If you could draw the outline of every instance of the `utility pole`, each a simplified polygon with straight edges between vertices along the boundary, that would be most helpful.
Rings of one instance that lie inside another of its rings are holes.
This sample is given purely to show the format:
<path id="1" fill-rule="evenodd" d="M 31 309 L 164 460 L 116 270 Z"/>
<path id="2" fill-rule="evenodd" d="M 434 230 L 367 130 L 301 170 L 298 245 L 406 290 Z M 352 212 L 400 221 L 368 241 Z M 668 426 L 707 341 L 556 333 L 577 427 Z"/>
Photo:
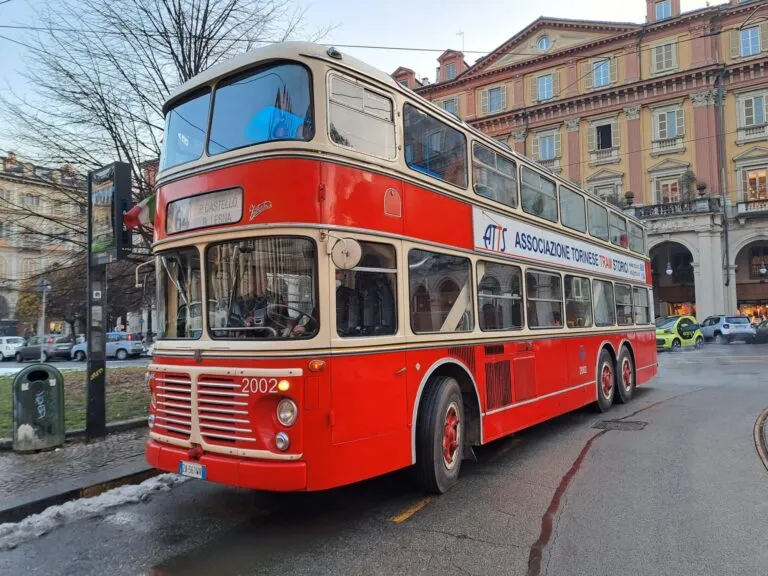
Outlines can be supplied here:
<path id="1" fill-rule="evenodd" d="M 730 305 L 729 298 L 730 274 L 730 251 L 728 214 L 727 209 L 728 193 L 727 176 L 725 154 L 724 109 L 725 90 L 724 83 L 724 79 L 727 73 L 727 66 L 724 65 L 716 79 L 716 108 L 717 106 L 716 128 L 718 140 L 718 156 L 720 172 L 720 193 L 722 208 L 722 223 L 724 235 L 725 251 L 725 284 L 726 289 L 724 306 L 727 314 L 735 311 L 726 309 Z"/>
<path id="2" fill-rule="evenodd" d="M 48 280 L 43 279 L 39 281 L 39 287 L 42 293 L 42 311 L 41 315 L 40 338 L 41 345 L 40 352 L 40 361 L 42 364 L 45 360 L 45 337 L 46 331 L 45 327 L 46 325 L 45 320 L 46 312 L 47 292 L 50 290 L 51 284 Z"/>

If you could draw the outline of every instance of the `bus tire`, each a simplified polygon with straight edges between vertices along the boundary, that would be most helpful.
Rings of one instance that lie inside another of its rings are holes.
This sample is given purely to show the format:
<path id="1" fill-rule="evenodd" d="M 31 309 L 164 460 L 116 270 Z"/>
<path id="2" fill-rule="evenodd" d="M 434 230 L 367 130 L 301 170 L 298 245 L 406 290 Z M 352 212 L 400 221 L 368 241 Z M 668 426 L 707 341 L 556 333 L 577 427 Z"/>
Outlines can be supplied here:
<path id="1" fill-rule="evenodd" d="M 608 411 L 611 407 L 613 403 L 616 391 L 616 380 L 615 367 L 612 356 L 608 350 L 603 348 L 600 353 L 596 378 L 597 392 L 597 400 L 596 407 L 599 412 L 603 413 Z"/>
<path id="2" fill-rule="evenodd" d="M 462 394 L 457 381 L 451 377 L 444 376 L 436 378 L 430 383 L 417 418 L 416 457 L 416 477 L 419 484 L 425 491 L 440 494 L 445 493 L 457 483 L 464 453 L 463 442 L 465 425 Z"/>
<path id="3" fill-rule="evenodd" d="M 627 403 L 631 400 L 636 386 L 636 374 L 635 365 L 631 354 L 626 346 L 622 346 L 617 363 L 617 376 L 618 384 L 616 388 L 617 394 L 616 399 L 621 403 Z"/>

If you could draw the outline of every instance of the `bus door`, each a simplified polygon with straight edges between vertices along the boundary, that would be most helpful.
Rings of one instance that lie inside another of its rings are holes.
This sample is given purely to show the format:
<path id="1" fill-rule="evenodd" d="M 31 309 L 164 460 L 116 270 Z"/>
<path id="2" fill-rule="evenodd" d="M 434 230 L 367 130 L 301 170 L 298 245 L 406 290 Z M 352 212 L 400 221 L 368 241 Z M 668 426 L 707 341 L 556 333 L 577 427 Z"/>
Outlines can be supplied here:
<path id="1" fill-rule="evenodd" d="M 333 284 L 329 293 L 332 328 L 331 341 L 331 361 L 332 443 L 336 445 L 370 438 L 406 429 L 406 365 L 402 287 L 397 271 L 398 260 L 402 253 L 401 243 L 397 241 L 374 242 L 360 239 L 361 255 L 359 263 L 353 269 L 343 270 L 330 263 L 333 268 L 330 278 Z"/>

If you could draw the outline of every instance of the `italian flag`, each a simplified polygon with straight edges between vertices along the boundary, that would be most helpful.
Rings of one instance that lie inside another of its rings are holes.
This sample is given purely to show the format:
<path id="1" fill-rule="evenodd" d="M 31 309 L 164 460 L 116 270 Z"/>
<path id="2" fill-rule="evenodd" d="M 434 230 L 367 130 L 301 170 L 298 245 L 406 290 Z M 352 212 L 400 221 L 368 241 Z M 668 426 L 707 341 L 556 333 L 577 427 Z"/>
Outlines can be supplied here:
<path id="1" fill-rule="evenodd" d="M 128 211 L 124 213 L 124 224 L 127 229 L 134 229 L 143 226 L 152 226 L 155 213 L 155 204 L 156 198 L 154 193 L 152 195 L 143 200 Z"/>

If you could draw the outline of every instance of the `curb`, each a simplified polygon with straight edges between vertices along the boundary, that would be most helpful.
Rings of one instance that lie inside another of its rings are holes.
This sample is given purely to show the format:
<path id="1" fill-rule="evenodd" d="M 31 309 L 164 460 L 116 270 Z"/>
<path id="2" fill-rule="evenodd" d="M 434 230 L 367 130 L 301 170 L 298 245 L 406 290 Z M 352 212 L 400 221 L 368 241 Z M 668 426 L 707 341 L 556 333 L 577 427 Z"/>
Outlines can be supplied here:
<path id="1" fill-rule="evenodd" d="M 161 473 L 147 464 L 143 456 L 138 456 L 116 467 L 78 478 L 70 479 L 18 496 L 3 502 L 0 506 L 0 524 L 4 523 L 21 521 L 28 516 L 39 513 L 51 506 L 60 504 L 80 498 L 92 497 L 119 486 L 138 483 Z"/>
<path id="2" fill-rule="evenodd" d="M 106 435 L 118 432 L 122 432 L 147 426 L 147 416 L 137 418 L 113 422 L 106 425 Z M 65 432 L 65 440 L 86 438 L 86 429 L 76 429 Z M 0 438 L 0 451 L 8 451 L 12 450 L 12 438 Z"/>
<path id="3" fill-rule="evenodd" d="M 768 470 L 768 441 L 766 438 L 766 420 L 768 420 L 768 408 L 766 408 L 758 417 L 755 423 L 753 431 L 755 446 L 759 457 L 764 467 Z"/>

